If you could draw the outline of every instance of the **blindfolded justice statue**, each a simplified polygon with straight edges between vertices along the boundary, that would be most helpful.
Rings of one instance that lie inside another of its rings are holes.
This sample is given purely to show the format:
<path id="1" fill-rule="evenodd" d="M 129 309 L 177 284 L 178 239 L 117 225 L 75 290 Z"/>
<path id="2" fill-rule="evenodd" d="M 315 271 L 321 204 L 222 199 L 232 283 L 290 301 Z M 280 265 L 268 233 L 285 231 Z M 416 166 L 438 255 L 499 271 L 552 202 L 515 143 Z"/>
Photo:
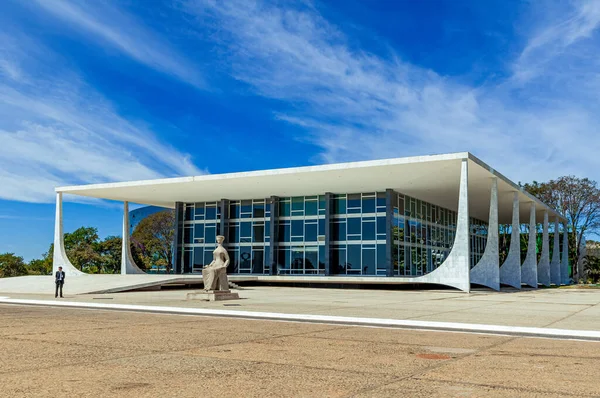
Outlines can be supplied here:
<path id="1" fill-rule="evenodd" d="M 216 236 L 217 246 L 213 253 L 213 260 L 210 264 L 205 266 L 202 271 L 204 290 L 197 292 L 187 294 L 187 300 L 201 299 L 213 301 L 224 300 L 239 299 L 238 293 L 232 293 L 229 289 L 229 285 L 226 271 L 230 262 L 230 258 L 226 250 L 223 246 L 224 236 Z"/>
<path id="2" fill-rule="evenodd" d="M 230 262 L 230 258 L 226 250 L 222 245 L 225 237 L 220 235 L 216 237 L 217 243 L 217 247 L 213 252 L 213 261 L 208 265 L 203 268 L 202 273 L 204 284 L 204 290 L 208 291 L 219 290 L 217 291 L 229 290 L 228 281 L 226 271 Z"/>

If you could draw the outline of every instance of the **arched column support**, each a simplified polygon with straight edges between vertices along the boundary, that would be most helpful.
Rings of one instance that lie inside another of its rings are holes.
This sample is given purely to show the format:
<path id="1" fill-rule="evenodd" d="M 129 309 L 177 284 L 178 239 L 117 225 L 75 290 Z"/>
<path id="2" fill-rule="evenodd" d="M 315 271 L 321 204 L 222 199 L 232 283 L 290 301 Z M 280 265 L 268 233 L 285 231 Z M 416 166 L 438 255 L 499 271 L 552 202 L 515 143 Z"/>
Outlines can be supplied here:
<path id="1" fill-rule="evenodd" d="M 544 212 L 543 230 L 542 249 L 541 257 L 537 267 L 538 271 L 538 283 L 548 287 L 551 285 L 550 270 L 549 245 L 549 221 L 548 212 L 546 209 Z"/>
<path id="2" fill-rule="evenodd" d="M 557 286 L 561 286 L 560 254 L 559 220 L 556 216 L 554 224 L 553 249 L 552 258 L 550 266 L 551 283 Z"/>
<path id="3" fill-rule="evenodd" d="M 136 264 L 132 257 L 130 245 L 130 235 L 129 228 L 130 230 L 129 217 L 129 208 L 128 203 L 126 200 L 124 203 L 123 228 L 122 241 L 121 275 L 130 274 L 146 274 Z"/>
<path id="4" fill-rule="evenodd" d="M 499 229 L 498 224 L 498 186 L 497 177 L 493 177 L 491 182 L 490 205 L 488 228 L 488 233 L 485 250 L 480 260 L 470 271 L 470 278 L 472 283 L 486 286 L 498 291 L 500 288 L 500 280 L 499 257 L 498 249 L 499 239 L 498 233 Z"/>
<path id="5" fill-rule="evenodd" d="M 446 260 L 437 268 L 431 272 L 423 276 L 406 278 L 406 282 L 421 283 L 430 283 L 444 285 L 457 288 L 466 292 L 470 292 L 470 228 L 469 211 L 468 188 L 468 159 L 463 159 L 461 165 L 461 170 L 458 207 L 457 220 L 457 230 L 453 246 Z"/>
<path id="6" fill-rule="evenodd" d="M 67 256 L 64 244 L 63 219 L 62 192 L 57 192 L 56 201 L 55 224 L 53 259 L 53 275 L 57 272 L 60 265 L 67 276 L 74 276 L 85 275 L 85 274 L 73 266 Z"/>
<path id="7" fill-rule="evenodd" d="M 566 285 L 570 284 L 569 267 L 569 256 L 568 241 L 569 237 L 568 232 L 568 226 L 566 222 L 563 225 L 563 242 L 562 249 L 561 272 L 561 276 L 562 284 Z"/>
<path id="8" fill-rule="evenodd" d="M 521 282 L 533 288 L 538 288 L 537 261 L 537 253 L 536 249 L 537 243 L 537 234 L 536 211 L 535 202 L 532 202 L 530 209 L 529 235 L 528 240 L 528 247 L 525 260 L 521 268 Z"/>
<path id="9" fill-rule="evenodd" d="M 511 231 L 511 240 L 509 250 L 509 252 L 505 261 L 500 268 L 500 283 L 519 289 L 521 288 L 521 259 L 520 236 L 520 211 L 519 192 L 515 192 L 513 199 L 513 209 Z"/>

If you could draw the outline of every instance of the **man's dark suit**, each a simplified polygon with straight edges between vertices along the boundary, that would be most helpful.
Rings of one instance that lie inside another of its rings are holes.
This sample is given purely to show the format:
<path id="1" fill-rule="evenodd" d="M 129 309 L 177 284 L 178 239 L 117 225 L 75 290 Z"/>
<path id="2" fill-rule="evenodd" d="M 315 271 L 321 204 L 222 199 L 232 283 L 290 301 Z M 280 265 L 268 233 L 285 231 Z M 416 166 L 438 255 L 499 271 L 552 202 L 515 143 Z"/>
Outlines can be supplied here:
<path id="1" fill-rule="evenodd" d="M 58 297 L 60 290 L 60 296 L 62 299 L 63 295 L 63 287 L 65 279 L 65 272 L 63 271 L 57 271 L 55 275 L 55 285 L 56 283 L 55 297 Z"/>

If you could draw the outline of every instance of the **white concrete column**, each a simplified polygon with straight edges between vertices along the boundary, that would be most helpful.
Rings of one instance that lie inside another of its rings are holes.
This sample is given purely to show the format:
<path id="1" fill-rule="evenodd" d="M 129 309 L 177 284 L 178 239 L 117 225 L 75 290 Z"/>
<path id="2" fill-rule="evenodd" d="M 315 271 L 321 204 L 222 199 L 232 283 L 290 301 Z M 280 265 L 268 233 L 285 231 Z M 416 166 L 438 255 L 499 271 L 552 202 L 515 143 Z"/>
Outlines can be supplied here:
<path id="1" fill-rule="evenodd" d="M 457 229 L 453 246 L 446 260 L 437 268 L 428 274 L 418 277 L 408 277 L 404 279 L 408 282 L 423 283 L 432 283 L 455 287 L 466 292 L 470 292 L 470 228 L 469 211 L 468 188 L 468 159 L 463 159 L 461 163 L 461 171 L 457 219 Z"/>
<path id="2" fill-rule="evenodd" d="M 491 183 L 490 206 L 488 228 L 488 233 L 485 250 L 479 262 L 471 269 L 470 273 L 471 283 L 475 283 L 481 285 L 486 286 L 498 291 L 500 288 L 500 275 L 498 247 L 499 243 L 498 210 L 498 186 L 497 177 L 493 177 Z M 519 270 L 519 282 L 520 280 L 520 268 Z"/>
<path id="3" fill-rule="evenodd" d="M 548 211 L 545 209 L 544 214 L 543 230 L 542 251 L 540 261 L 538 264 L 538 283 L 548 287 L 551 285 L 550 270 L 549 245 L 549 222 Z"/>
<path id="4" fill-rule="evenodd" d="M 121 274 L 145 274 L 145 272 L 143 271 L 136 265 L 131 253 L 130 242 L 130 235 L 129 231 L 130 227 L 129 220 L 129 212 L 128 203 L 126 200 L 124 203 L 123 230 L 122 241 L 122 253 L 121 270 Z"/>
<path id="5" fill-rule="evenodd" d="M 53 259 L 53 276 L 60 265 L 67 276 L 74 276 L 85 275 L 84 273 L 74 267 L 68 259 L 64 245 L 63 221 L 62 200 L 62 193 L 57 191 L 56 201 L 55 224 Z"/>
<path id="6" fill-rule="evenodd" d="M 560 254 L 559 231 L 559 221 L 557 216 L 554 223 L 553 251 L 550 267 L 551 283 L 557 286 L 561 286 L 560 261 Z"/>
<path id="7" fill-rule="evenodd" d="M 532 202 L 530 209 L 529 235 L 528 242 L 528 247 L 525 260 L 521 268 L 521 282 L 533 288 L 538 288 L 537 259 L 537 234 L 536 211 L 535 202 Z"/>
<path id="8" fill-rule="evenodd" d="M 500 268 L 500 283 L 519 289 L 521 288 L 521 259 L 520 236 L 520 211 L 519 192 L 515 192 L 513 199 L 513 209 L 511 231 L 511 239 L 509 252 L 505 261 Z"/>
<path id="9" fill-rule="evenodd" d="M 569 237 L 568 232 L 568 226 L 566 222 L 563 225 L 563 242 L 562 249 L 561 272 L 561 276 L 562 284 L 566 285 L 570 284 L 569 269 L 569 256 L 568 241 Z"/>

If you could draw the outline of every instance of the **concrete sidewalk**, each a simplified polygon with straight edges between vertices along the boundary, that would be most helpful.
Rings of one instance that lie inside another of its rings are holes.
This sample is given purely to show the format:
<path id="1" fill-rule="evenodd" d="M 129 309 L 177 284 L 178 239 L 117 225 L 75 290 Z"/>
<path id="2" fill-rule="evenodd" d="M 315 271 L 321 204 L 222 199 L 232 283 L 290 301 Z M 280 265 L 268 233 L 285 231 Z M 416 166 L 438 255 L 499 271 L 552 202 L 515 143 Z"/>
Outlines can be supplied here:
<path id="1" fill-rule="evenodd" d="M 249 287 L 239 291 L 241 300 L 221 302 L 185 301 L 187 290 L 167 290 L 151 292 L 138 292 L 98 295 L 70 295 L 67 287 L 65 301 L 77 303 L 97 303 L 216 310 L 232 310 L 248 312 L 262 312 L 288 314 L 415 321 L 544 328 L 590 331 L 600 331 L 600 290 L 566 289 L 545 289 L 502 293 L 482 291 L 469 294 L 453 291 L 405 291 L 266 287 Z M 0 294 L 15 299 L 40 300 L 54 300 L 53 291 L 46 295 Z"/>

